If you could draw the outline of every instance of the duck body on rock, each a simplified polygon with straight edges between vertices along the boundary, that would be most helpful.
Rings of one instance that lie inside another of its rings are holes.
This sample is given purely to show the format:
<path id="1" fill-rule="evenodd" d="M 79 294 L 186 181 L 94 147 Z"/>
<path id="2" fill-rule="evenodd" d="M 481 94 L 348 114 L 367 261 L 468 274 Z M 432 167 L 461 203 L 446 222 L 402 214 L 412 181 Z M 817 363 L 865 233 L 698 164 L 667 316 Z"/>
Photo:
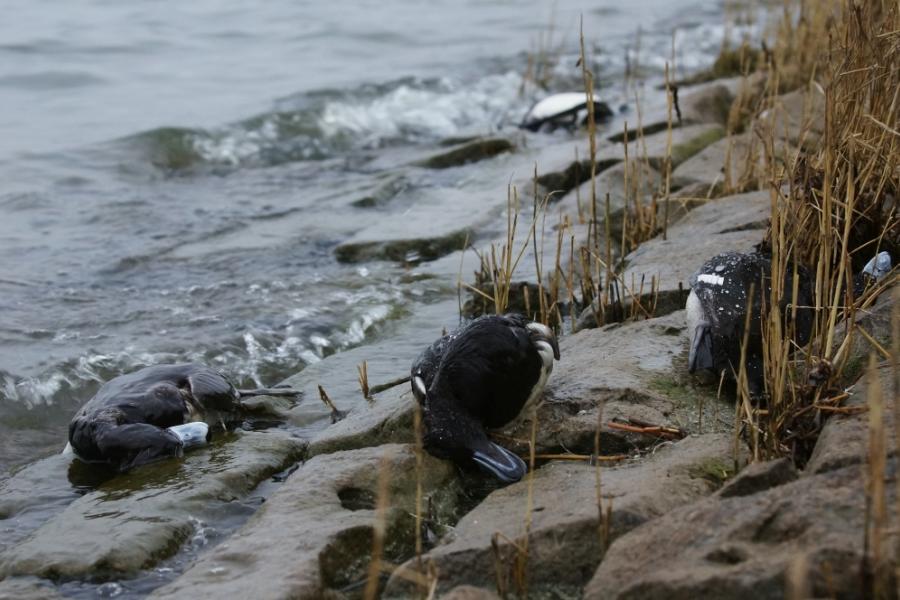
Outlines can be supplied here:
<path id="1" fill-rule="evenodd" d="M 425 350 L 412 365 L 411 382 L 414 395 L 423 408 L 425 432 L 423 441 L 427 451 L 437 457 L 450 459 L 460 464 L 474 464 L 504 482 L 517 481 L 526 473 L 526 465 L 518 456 L 490 440 L 487 432 L 509 426 L 530 413 L 539 404 L 544 386 L 559 355 L 559 348 L 553 332 L 546 326 L 516 314 L 482 316 L 453 333 L 442 337 Z"/>
<path id="2" fill-rule="evenodd" d="M 107 465 L 120 472 L 161 459 L 182 456 L 184 449 L 205 444 L 209 439 L 209 423 L 223 422 L 226 416 L 242 411 L 241 398 L 259 395 L 297 395 L 296 391 L 284 388 L 247 390 L 237 390 L 219 371 L 200 364 L 187 363 L 170 365 L 155 365 L 113 378 L 102 386 L 93 398 L 80 409 L 70 423 L 66 452 L 70 451 L 83 462 Z"/>
<path id="3" fill-rule="evenodd" d="M 740 370 L 741 350 L 746 330 L 747 343 L 745 363 L 749 391 L 752 397 L 762 397 L 765 388 L 763 354 L 762 307 L 770 302 L 772 262 L 769 255 L 757 251 L 749 253 L 727 252 L 707 260 L 690 279 L 691 290 L 686 303 L 687 320 L 690 339 L 688 366 L 689 372 L 710 371 L 717 375 L 723 372 L 735 378 Z M 792 333 L 794 342 L 801 347 L 809 342 L 813 324 L 813 305 L 812 284 L 807 269 L 797 266 L 798 285 L 796 302 L 793 297 L 794 270 L 790 265 L 786 270 L 783 285 L 784 294 L 778 307 L 783 317 L 784 331 Z M 751 313 L 747 332 L 747 310 L 749 305 Z M 748 301 L 752 286 L 753 302 Z"/>
<path id="4" fill-rule="evenodd" d="M 518 127 L 534 132 L 551 132 L 559 128 L 573 129 L 586 123 L 589 115 L 587 98 L 585 92 L 568 92 L 553 94 L 535 103 L 526 114 Z M 606 103 L 594 99 L 594 117 L 597 122 L 605 121 L 613 116 L 613 112 Z"/>

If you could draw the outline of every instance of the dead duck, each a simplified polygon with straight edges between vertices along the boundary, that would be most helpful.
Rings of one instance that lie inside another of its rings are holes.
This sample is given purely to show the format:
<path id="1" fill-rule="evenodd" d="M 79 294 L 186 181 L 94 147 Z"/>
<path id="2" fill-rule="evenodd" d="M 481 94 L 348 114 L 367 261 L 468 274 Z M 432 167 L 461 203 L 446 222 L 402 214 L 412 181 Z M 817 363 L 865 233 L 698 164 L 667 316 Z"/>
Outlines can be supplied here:
<path id="1" fill-rule="evenodd" d="M 518 481 L 528 469 L 521 458 L 490 440 L 488 431 L 508 427 L 537 407 L 554 363 L 560 356 L 556 337 L 548 327 L 517 314 L 481 316 L 453 333 L 442 337 L 425 350 L 412 365 L 411 378 L 413 393 L 423 408 L 425 433 L 423 441 L 426 450 L 435 456 L 452 460 L 460 464 L 474 464 L 505 483 Z"/>
<path id="2" fill-rule="evenodd" d="M 80 409 L 70 423 L 66 453 L 72 452 L 80 461 L 107 465 L 120 472 L 161 459 L 182 456 L 185 449 L 204 444 L 209 440 L 209 423 L 221 423 L 223 416 L 240 412 L 242 398 L 261 395 L 297 395 L 297 391 L 285 388 L 238 390 L 219 372 L 205 365 L 189 363 L 151 366 L 113 378 L 102 386 L 93 398 Z"/>
<path id="3" fill-rule="evenodd" d="M 573 129 L 586 123 L 588 116 L 588 104 L 586 94 L 582 92 L 570 92 L 553 94 L 535 103 L 526 114 L 519 125 L 520 128 L 535 132 L 541 131 L 550 132 L 558 128 Z M 596 122 L 606 121 L 613 116 L 613 112 L 606 103 L 594 99 L 594 114 Z"/>
<path id="4" fill-rule="evenodd" d="M 750 289 L 754 288 L 746 350 L 745 363 L 749 391 L 752 397 L 761 397 L 764 392 L 763 338 L 761 328 L 761 302 L 763 290 L 767 302 L 771 291 L 771 257 L 761 252 L 756 251 L 748 253 L 729 252 L 717 255 L 705 262 L 690 279 L 691 290 L 687 299 L 686 308 L 690 344 L 688 372 L 710 371 L 719 376 L 723 371 L 730 376 L 736 378 L 740 368 L 741 351 L 744 335 Z M 785 295 L 780 304 L 780 311 L 789 327 L 784 331 L 793 331 L 793 341 L 800 347 L 807 345 L 812 332 L 813 318 L 812 282 L 807 270 L 800 265 L 797 270 L 799 283 L 796 303 L 792 297 L 793 268 L 786 269 L 784 285 Z M 792 304 L 796 304 L 796 318 L 791 324 Z"/>

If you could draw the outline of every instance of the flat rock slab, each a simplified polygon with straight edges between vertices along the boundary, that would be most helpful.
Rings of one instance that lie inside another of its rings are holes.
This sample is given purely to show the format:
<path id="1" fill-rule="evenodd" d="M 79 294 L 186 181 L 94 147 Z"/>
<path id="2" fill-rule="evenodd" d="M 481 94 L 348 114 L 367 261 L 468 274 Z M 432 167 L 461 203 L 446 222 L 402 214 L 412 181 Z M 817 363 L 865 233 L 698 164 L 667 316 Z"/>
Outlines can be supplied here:
<path id="1" fill-rule="evenodd" d="M 811 149 L 815 148 L 824 132 L 825 124 L 825 94 L 817 84 L 775 98 L 771 107 L 758 116 L 753 125 L 754 131 L 764 139 L 774 138 L 776 140 L 789 143 L 793 146 Z"/>
<path id="2" fill-rule="evenodd" d="M 670 153 L 673 168 L 685 161 L 725 135 L 723 128 L 716 124 L 705 123 L 674 128 L 669 141 L 669 131 L 659 131 L 641 138 L 629 139 L 627 154 L 629 159 L 645 161 L 652 168 L 660 171 Z M 542 148 L 534 159 L 538 170 L 538 183 L 541 196 L 551 192 L 564 194 L 590 179 L 590 156 L 588 144 L 584 139 L 576 142 L 568 141 Z M 595 161 L 597 174 L 626 159 L 626 144 L 599 141 Z M 527 193 L 532 190 L 531 180 L 519 181 L 519 190 Z"/>
<path id="3" fill-rule="evenodd" d="M 676 189 L 699 183 L 704 184 L 716 195 L 738 191 L 764 189 L 764 184 L 771 178 L 772 166 L 779 168 L 791 163 L 797 158 L 797 151 L 790 144 L 779 141 L 774 147 L 775 156 L 767 157 L 763 143 L 758 136 L 750 133 L 725 137 L 708 146 L 677 167 L 672 174 L 672 186 Z"/>
<path id="4" fill-rule="evenodd" d="M 636 197 L 642 204 L 648 203 L 651 196 L 659 190 L 662 182 L 660 173 L 642 161 L 629 160 L 629 163 L 621 162 L 598 174 L 595 178 L 594 189 L 589 179 L 567 194 L 552 208 L 553 212 L 561 211 L 568 216 L 573 223 L 579 222 L 579 215 L 585 221 L 589 221 L 595 208 L 598 222 L 605 220 L 606 198 L 609 194 L 610 217 L 620 216 L 626 205 L 633 205 Z M 596 207 L 592 207 L 592 199 L 596 196 Z"/>
<path id="5" fill-rule="evenodd" d="M 553 462 L 536 471 L 532 482 L 525 480 L 496 491 L 459 521 L 450 537 L 422 558 L 426 561 L 433 561 L 439 573 L 438 590 L 446 590 L 462 584 L 490 587 L 498 581 L 509 591 L 516 592 L 511 577 L 516 559 L 514 540 L 521 546 L 524 542 L 528 497 L 533 497 L 526 572 L 529 592 L 538 596 L 550 590 L 569 595 L 577 594 L 593 573 L 602 555 L 598 524 L 597 469 L 588 465 L 563 462 Z M 642 523 L 712 492 L 719 484 L 718 478 L 732 466 L 733 438 L 725 434 L 708 434 L 662 447 L 652 455 L 616 467 L 601 469 L 601 493 L 604 508 L 611 504 L 611 517 L 608 525 L 609 539 L 615 539 Z M 383 598 L 407 598 L 415 590 L 396 573 L 389 582 Z M 400 569 L 414 570 L 414 562 L 410 561 Z M 529 485 L 533 485 L 533 494 L 529 494 Z"/>
<path id="6" fill-rule="evenodd" d="M 388 445 L 315 457 L 307 462 L 284 483 L 246 524 L 228 540 L 203 557 L 177 580 L 152 594 L 151 598 L 188 598 L 192 597 L 276 599 L 333 597 L 341 589 L 364 582 L 370 562 L 380 468 L 389 468 L 388 496 L 390 508 L 386 512 L 386 559 L 396 561 L 412 556 L 416 489 L 416 457 L 412 446 Z M 430 497 L 438 520 L 454 510 L 456 471 L 451 464 L 424 455 L 422 486 L 426 507 Z"/>
<path id="7" fill-rule="evenodd" d="M 627 290 L 621 292 L 624 300 L 638 295 L 643 280 L 643 305 L 652 305 L 651 281 L 655 279 L 657 294 L 657 314 L 683 307 L 689 291 L 688 279 L 709 258 L 726 251 L 747 252 L 761 241 L 770 215 L 770 197 L 768 192 L 751 192 L 710 201 L 692 211 L 667 230 L 667 240 L 659 236 L 646 242 L 626 257 L 626 268 L 621 278 Z"/>
<path id="8" fill-rule="evenodd" d="M 242 497 L 255 488 L 258 483 L 299 460 L 305 448 L 304 442 L 281 431 L 240 433 L 224 437 L 205 448 L 188 453 L 184 459 L 163 462 L 137 469 L 107 482 L 68 505 L 65 510 L 51 518 L 21 543 L 0 553 L 0 577 L 31 575 L 55 579 L 85 578 L 93 580 L 126 577 L 153 565 L 175 553 L 193 530 L 192 520 L 202 519 L 223 504 Z"/>
<path id="9" fill-rule="evenodd" d="M 485 139 L 468 140 L 447 151 L 433 155 L 419 163 L 426 168 L 443 169 L 480 161 L 515 149 L 514 145 L 510 140 L 503 138 L 483 138 Z"/>
<path id="10" fill-rule="evenodd" d="M 641 422 L 696 431 L 701 408 L 706 430 L 722 430 L 714 418 L 717 411 L 727 416 L 731 409 L 724 405 L 718 406 L 714 390 L 698 389 L 678 375 L 685 365 L 680 362 L 687 348 L 687 336 L 684 311 L 678 311 L 663 317 L 586 330 L 561 338 L 561 358 L 548 382 L 544 403 L 539 410 L 536 447 L 538 453 L 572 452 L 578 454 L 594 453 L 596 431 L 600 420 L 600 448 L 602 454 L 626 454 L 660 442 L 658 438 L 610 427 L 611 422 Z M 525 422 L 511 435 L 524 441 L 530 438 L 531 423 Z M 527 444 L 506 443 L 527 456 Z"/>
<path id="11" fill-rule="evenodd" d="M 862 588 L 863 543 L 866 524 L 866 484 L 859 467 L 847 467 L 794 481 L 756 494 L 726 498 L 711 497 L 673 511 L 638 528 L 614 542 L 585 592 L 584 597 L 591 600 L 635 598 L 704 598 L 739 599 L 792 597 L 788 589 L 788 573 L 792 568 L 800 571 L 799 577 L 808 587 L 806 592 L 793 597 L 822 597 L 856 598 L 873 597 Z M 886 483 L 887 506 L 894 507 L 896 463 L 889 467 L 889 479 Z M 882 545 L 887 559 L 893 554 L 893 542 Z M 893 520 L 896 527 L 894 510 L 889 510 Z"/>
<path id="12" fill-rule="evenodd" d="M 852 395 L 841 405 L 855 413 L 831 415 L 825 423 L 803 475 L 817 474 L 854 465 L 858 466 L 867 461 L 870 432 L 868 405 L 868 398 L 873 385 L 868 373 L 854 386 Z M 892 372 L 890 366 L 883 366 L 876 371 L 877 383 L 881 388 L 882 408 L 882 420 L 889 452 L 893 455 L 897 454 L 898 444 L 894 438 L 895 430 L 894 407 L 896 400 L 893 391 Z"/>
<path id="13" fill-rule="evenodd" d="M 35 462 L 17 471 L 9 478 L 0 483 L 0 545 L 0 553 L 18 543 L 26 536 L 54 515 L 62 511 L 72 502 L 80 497 L 81 493 L 69 482 L 68 473 L 73 458 L 59 454 Z"/>
<path id="14" fill-rule="evenodd" d="M 489 201 L 489 206 L 502 203 L 502 198 L 469 192 L 447 187 L 421 189 L 418 193 L 414 203 L 391 219 L 384 219 L 369 227 L 364 228 L 336 247 L 335 254 L 339 262 L 354 263 L 376 260 L 387 260 L 409 263 L 429 261 L 464 248 L 466 239 L 474 237 L 474 231 L 491 217 L 485 210 L 485 200 Z"/>
<path id="15" fill-rule="evenodd" d="M 290 424 L 298 428 L 304 437 L 311 437 L 309 456 L 339 450 L 357 448 L 389 442 L 408 442 L 412 440 L 411 427 L 411 385 L 407 382 L 375 395 L 371 403 L 363 398 L 358 382 L 357 367 L 366 361 L 370 385 L 377 385 L 408 376 L 413 360 L 432 342 L 440 337 L 444 329 L 449 331 L 458 325 L 457 300 L 453 299 L 422 306 L 379 341 L 331 355 L 285 380 L 284 384 L 301 391 L 303 401 L 284 415 Z M 320 384 L 339 409 L 347 413 L 346 418 L 335 424 L 328 424 L 329 412 L 320 400 L 318 390 Z M 387 422 L 395 412 L 406 413 L 395 426 L 399 437 L 380 436 Z"/>
<path id="16" fill-rule="evenodd" d="M 414 399 L 409 384 L 403 384 L 397 388 L 378 396 L 372 406 L 360 406 L 344 419 L 328 427 L 313 437 L 310 443 L 309 455 L 314 456 L 344 450 L 361 448 L 389 443 L 414 443 L 413 422 Z"/>

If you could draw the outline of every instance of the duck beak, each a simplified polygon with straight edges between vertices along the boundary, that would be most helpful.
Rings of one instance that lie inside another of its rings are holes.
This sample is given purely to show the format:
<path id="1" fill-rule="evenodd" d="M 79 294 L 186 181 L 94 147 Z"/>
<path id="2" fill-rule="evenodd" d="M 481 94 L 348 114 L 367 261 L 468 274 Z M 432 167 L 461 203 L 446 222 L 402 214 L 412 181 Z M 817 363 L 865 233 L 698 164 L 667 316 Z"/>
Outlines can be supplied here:
<path id="1" fill-rule="evenodd" d="M 553 350 L 555 360 L 560 360 L 560 351 L 559 347 L 558 342 L 555 336 L 552 336 L 547 340 Z"/>
<path id="2" fill-rule="evenodd" d="M 560 360 L 560 351 L 557 339 L 552 330 L 548 327 L 538 322 L 532 322 L 527 325 L 527 328 L 530 332 L 533 342 L 542 341 L 547 343 L 553 351 L 554 360 Z"/>
<path id="3" fill-rule="evenodd" d="M 712 340 L 711 333 L 707 324 L 702 323 L 697 326 L 692 339 L 689 353 L 688 366 L 689 373 L 694 373 L 699 370 L 714 370 L 715 366 L 713 355 Z"/>
<path id="4" fill-rule="evenodd" d="M 206 445 L 210 441 L 211 437 L 209 426 L 204 422 L 191 422 L 180 425 L 169 427 L 168 430 L 176 435 L 182 443 L 183 449 Z"/>
<path id="5" fill-rule="evenodd" d="M 477 450 L 472 453 L 472 460 L 483 470 L 505 483 L 511 483 L 521 480 L 527 471 L 527 466 L 520 457 L 508 450 L 492 442 L 488 442 L 487 446 L 482 450 Z"/>

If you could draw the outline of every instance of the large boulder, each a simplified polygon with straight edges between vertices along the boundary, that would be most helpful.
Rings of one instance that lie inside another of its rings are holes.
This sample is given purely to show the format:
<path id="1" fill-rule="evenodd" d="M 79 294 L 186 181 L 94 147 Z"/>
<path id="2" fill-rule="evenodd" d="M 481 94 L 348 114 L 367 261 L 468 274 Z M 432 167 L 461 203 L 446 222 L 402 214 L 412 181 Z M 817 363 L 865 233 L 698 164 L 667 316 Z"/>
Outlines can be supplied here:
<path id="1" fill-rule="evenodd" d="M 461 584 L 485 586 L 499 585 L 504 591 L 520 592 L 525 584 L 532 598 L 575 596 L 590 577 L 603 555 L 603 538 L 613 540 L 645 522 L 712 492 L 734 467 L 734 447 L 732 435 L 707 434 L 664 446 L 651 455 L 599 471 L 600 491 L 598 500 L 598 470 L 586 464 L 553 462 L 536 471 L 531 481 L 527 479 L 496 491 L 459 521 L 450 537 L 423 557 L 423 563 L 433 563 L 439 573 L 438 590 L 446 590 Z M 416 588 L 399 573 L 416 570 L 416 561 L 410 561 L 392 576 L 385 591 L 384 598 L 409 598 Z M 600 510 L 609 515 L 609 520 L 601 528 Z"/>
<path id="2" fill-rule="evenodd" d="M 370 563 L 378 497 L 386 491 L 387 507 L 383 523 L 386 543 L 383 558 L 389 562 L 401 561 L 413 556 L 415 547 L 416 455 L 412 446 L 387 445 L 378 447 L 319 456 L 308 461 L 284 483 L 246 524 L 227 541 L 202 558 L 180 577 L 150 596 L 155 599 L 197 597 L 275 599 L 339 597 L 339 590 L 364 584 Z M 450 464 L 424 455 L 422 468 L 423 513 L 432 529 L 452 521 L 459 492 L 455 468 Z M 390 472 L 385 490 L 379 484 L 382 468 Z"/>
<path id="3" fill-rule="evenodd" d="M 585 599 L 682 599 L 712 597 L 724 599 L 782 598 L 786 595 L 792 570 L 808 590 L 806 597 L 870 598 L 863 585 L 866 578 L 859 570 L 865 563 L 864 532 L 867 526 L 865 483 L 859 467 L 847 467 L 808 477 L 755 494 L 726 497 L 711 497 L 673 511 L 638 528 L 615 541 L 585 591 Z M 888 506 L 894 506 L 895 484 L 889 483 L 888 488 Z M 894 554 L 890 547 L 882 546 L 888 555 Z"/>
<path id="4" fill-rule="evenodd" d="M 897 444 L 893 420 L 893 372 L 882 366 L 873 381 L 881 388 L 883 418 L 878 420 L 878 427 L 884 432 L 886 464 L 882 477 L 887 519 L 879 524 L 866 497 L 872 494 L 873 464 L 869 459 L 870 415 L 864 410 L 871 391 L 872 380 L 863 379 L 845 406 L 851 413 L 831 416 L 801 477 L 786 459 L 751 466 L 714 496 L 679 509 L 642 526 L 614 542 L 585 592 L 586 599 L 717 597 L 722 599 L 783 598 L 789 585 L 806 591 L 804 597 L 873 598 L 873 576 L 896 589 L 891 566 L 897 558 L 892 540 L 898 524 L 896 511 Z M 877 537 L 882 554 L 877 557 L 871 551 Z"/>

